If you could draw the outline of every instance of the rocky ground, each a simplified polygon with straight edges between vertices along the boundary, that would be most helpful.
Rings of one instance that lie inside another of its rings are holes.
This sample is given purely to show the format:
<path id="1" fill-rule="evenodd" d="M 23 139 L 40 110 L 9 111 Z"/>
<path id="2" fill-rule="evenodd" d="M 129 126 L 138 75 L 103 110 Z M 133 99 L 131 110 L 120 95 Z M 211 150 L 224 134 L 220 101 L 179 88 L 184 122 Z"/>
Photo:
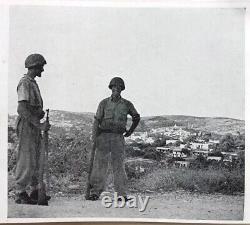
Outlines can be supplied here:
<path id="1" fill-rule="evenodd" d="M 43 206 L 19 205 L 15 204 L 13 198 L 10 198 L 8 204 L 8 218 L 61 218 L 74 217 L 91 218 L 95 217 L 98 218 L 102 217 L 109 218 L 144 218 L 167 219 L 205 220 L 243 220 L 244 196 L 242 195 L 201 194 L 195 193 L 191 193 L 184 191 L 176 191 L 178 192 L 160 193 L 147 193 L 141 196 L 145 200 L 145 196 L 149 196 L 149 202 L 145 211 L 141 212 L 139 210 L 140 207 L 136 208 L 131 208 L 127 207 L 121 208 L 114 208 L 113 204 L 109 209 L 104 207 L 101 200 L 95 201 L 86 201 L 83 196 L 58 197 L 53 197 L 49 203 L 49 206 Z M 137 196 L 134 192 L 133 195 Z"/>

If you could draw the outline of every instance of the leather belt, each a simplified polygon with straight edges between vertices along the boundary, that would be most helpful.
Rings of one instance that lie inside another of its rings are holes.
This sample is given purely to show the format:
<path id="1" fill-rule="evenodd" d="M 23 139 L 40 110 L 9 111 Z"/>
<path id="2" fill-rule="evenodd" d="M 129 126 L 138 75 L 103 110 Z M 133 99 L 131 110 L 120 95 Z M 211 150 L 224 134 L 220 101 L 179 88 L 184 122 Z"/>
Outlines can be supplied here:
<path id="1" fill-rule="evenodd" d="M 111 133 L 118 134 L 122 134 L 126 131 L 123 132 L 120 132 L 109 129 L 101 129 L 100 132 L 103 133 Z"/>

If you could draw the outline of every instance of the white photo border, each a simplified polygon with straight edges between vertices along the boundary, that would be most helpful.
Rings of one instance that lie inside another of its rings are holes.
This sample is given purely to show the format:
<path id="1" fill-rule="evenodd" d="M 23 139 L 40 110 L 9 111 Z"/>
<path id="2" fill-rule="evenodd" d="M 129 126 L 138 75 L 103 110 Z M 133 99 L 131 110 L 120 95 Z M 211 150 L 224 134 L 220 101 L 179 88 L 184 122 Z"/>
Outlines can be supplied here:
<path id="1" fill-rule="evenodd" d="M 8 63 L 9 41 L 9 7 L 15 5 L 40 5 L 55 6 L 53 5 L 68 6 L 95 7 L 124 7 L 128 8 L 132 7 L 145 8 L 156 7 L 179 8 L 179 7 L 186 8 L 246 8 L 245 21 L 245 125 L 246 149 L 249 149 L 250 145 L 250 105 L 249 100 L 250 90 L 246 88 L 250 86 L 250 68 L 249 64 L 250 60 L 250 1 L 232 1 L 226 0 L 222 1 L 218 0 L 208 1 L 179 1 L 155 0 L 113 1 L 90 1 L 78 0 L 74 1 L 56 0 L 51 1 L 47 0 L 40 0 L 36 1 L 30 0 L 7 0 L 5 1 L 0 1 L 0 26 L 1 30 L 0 41 L 1 46 L 0 57 L 0 72 L 1 76 L 0 89 L 0 147 L 1 151 L 0 158 L 0 185 L 1 183 L 0 194 L 1 198 L 0 205 L 0 223 L 8 223 L 57 222 L 139 222 L 145 222 L 196 223 L 227 224 L 248 224 L 250 221 L 250 165 L 245 162 L 245 189 L 244 212 L 244 221 L 202 220 L 180 220 L 158 219 L 132 218 L 14 218 L 16 219 L 7 218 L 7 206 L 8 202 L 7 195 L 7 173 L 8 169 L 7 164 L 8 158 L 7 154 L 8 100 Z M 246 159 L 250 158 L 250 152 L 245 150 L 245 157 Z"/>

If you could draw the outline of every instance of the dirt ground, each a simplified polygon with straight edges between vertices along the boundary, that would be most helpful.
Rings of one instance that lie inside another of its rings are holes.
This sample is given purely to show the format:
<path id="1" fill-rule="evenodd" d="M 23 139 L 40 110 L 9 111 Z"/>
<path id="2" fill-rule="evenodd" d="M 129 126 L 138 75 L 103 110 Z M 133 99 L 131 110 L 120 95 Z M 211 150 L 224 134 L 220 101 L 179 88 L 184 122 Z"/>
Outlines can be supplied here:
<path id="1" fill-rule="evenodd" d="M 146 210 L 143 212 L 139 212 L 139 208 L 114 208 L 113 206 L 110 208 L 105 208 L 102 204 L 102 200 L 94 201 L 86 201 L 83 196 L 59 197 L 53 197 L 49 203 L 49 206 L 41 206 L 21 205 L 15 204 L 13 198 L 9 199 L 8 206 L 8 218 L 50 218 L 87 217 L 91 218 L 96 217 L 100 217 L 111 218 L 115 217 L 120 218 L 146 218 L 169 219 L 179 219 L 202 220 L 243 220 L 244 196 L 242 195 L 236 195 L 206 194 L 190 193 L 183 191 L 177 191 L 179 192 L 161 193 L 163 194 L 150 193 L 142 195 L 143 200 L 147 194 L 150 198 Z"/>

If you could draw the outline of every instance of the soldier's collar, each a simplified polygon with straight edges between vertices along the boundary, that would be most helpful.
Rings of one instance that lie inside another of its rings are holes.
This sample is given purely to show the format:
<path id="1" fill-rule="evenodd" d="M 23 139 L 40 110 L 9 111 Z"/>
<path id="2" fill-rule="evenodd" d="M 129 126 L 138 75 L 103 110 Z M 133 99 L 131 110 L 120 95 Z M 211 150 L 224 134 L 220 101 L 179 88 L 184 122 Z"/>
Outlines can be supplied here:
<path id="1" fill-rule="evenodd" d="M 120 97 L 117 102 L 118 102 L 122 101 L 122 97 L 120 95 Z M 110 99 L 110 101 L 113 101 L 113 98 L 111 94 Z"/>
<path id="2" fill-rule="evenodd" d="M 35 79 L 32 78 L 26 74 L 25 73 L 24 77 L 29 80 L 36 83 Z"/>

